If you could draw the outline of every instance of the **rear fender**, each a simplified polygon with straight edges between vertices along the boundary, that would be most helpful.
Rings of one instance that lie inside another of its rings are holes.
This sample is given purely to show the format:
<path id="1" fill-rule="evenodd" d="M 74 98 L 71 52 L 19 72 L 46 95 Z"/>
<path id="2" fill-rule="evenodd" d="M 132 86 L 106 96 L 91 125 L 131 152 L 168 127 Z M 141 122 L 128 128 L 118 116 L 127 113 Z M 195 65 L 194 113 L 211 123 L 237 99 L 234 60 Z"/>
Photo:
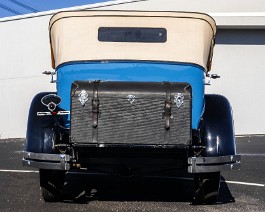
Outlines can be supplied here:
<path id="1" fill-rule="evenodd" d="M 41 98 L 46 95 L 49 94 L 53 94 L 55 93 L 47 92 L 43 92 L 38 94 L 33 98 L 30 108 L 28 118 L 28 120 L 26 138 L 26 149 L 24 149 L 28 152 L 43 153 L 53 153 L 53 144 L 54 134 L 53 130 L 54 122 L 54 118 L 51 116 L 37 116 L 37 112 L 48 112 L 48 110 L 46 106 L 41 103 Z"/>
<path id="2" fill-rule="evenodd" d="M 218 95 L 205 95 L 205 109 L 202 120 L 201 125 L 201 141 L 203 146 L 206 146 L 206 148 L 203 152 L 202 156 L 208 157 L 211 156 L 217 156 L 234 155 L 236 154 L 236 150 L 234 132 L 233 118 L 232 113 L 232 109 L 228 100 L 224 96 Z"/>

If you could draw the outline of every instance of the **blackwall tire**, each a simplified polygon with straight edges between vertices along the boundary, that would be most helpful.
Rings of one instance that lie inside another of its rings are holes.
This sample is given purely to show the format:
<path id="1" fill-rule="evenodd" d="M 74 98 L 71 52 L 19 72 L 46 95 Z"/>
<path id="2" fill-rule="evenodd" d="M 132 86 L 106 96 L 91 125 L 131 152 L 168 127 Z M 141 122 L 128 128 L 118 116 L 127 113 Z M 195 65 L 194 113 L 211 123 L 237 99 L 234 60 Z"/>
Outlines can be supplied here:
<path id="1" fill-rule="evenodd" d="M 62 191 L 64 183 L 65 173 L 64 171 L 58 171 L 41 169 L 39 171 L 40 179 L 40 183 L 41 193 L 43 198 L 45 202 L 55 202 L 62 201 Z"/>
<path id="2" fill-rule="evenodd" d="M 216 203 L 219 192 L 220 182 L 220 172 L 214 172 L 212 173 L 203 173 L 195 174 L 194 180 L 195 184 L 195 204 L 212 204 Z"/>

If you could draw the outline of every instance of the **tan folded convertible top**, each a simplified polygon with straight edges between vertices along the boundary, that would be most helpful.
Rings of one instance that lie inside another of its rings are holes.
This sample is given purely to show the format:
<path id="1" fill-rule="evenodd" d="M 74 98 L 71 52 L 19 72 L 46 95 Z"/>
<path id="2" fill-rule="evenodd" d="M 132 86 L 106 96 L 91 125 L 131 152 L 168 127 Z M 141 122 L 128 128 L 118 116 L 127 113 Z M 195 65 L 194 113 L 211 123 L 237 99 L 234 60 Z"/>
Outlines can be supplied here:
<path id="1" fill-rule="evenodd" d="M 210 68 L 216 30 L 215 21 L 209 16 L 205 14 L 181 12 L 164 12 L 108 11 L 72 11 L 57 13 L 51 18 L 49 27 L 50 31 L 50 39 L 53 65 L 53 69 L 66 62 L 77 61 L 88 61 L 129 60 L 160 61 L 192 63 L 202 66 L 208 72 Z M 162 28 L 166 29 L 167 37 L 166 42 L 103 42 L 98 40 L 98 30 L 102 27 L 116 27 L 139 28 Z"/>

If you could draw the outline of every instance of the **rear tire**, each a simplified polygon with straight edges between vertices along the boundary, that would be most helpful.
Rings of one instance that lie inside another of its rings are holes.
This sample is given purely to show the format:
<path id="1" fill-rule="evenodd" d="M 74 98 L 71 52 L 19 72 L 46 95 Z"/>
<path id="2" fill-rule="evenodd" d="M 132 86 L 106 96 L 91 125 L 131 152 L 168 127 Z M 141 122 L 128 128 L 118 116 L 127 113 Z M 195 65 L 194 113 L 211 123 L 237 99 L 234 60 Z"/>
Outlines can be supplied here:
<path id="1" fill-rule="evenodd" d="M 214 172 L 212 173 L 203 173 L 195 174 L 194 180 L 195 184 L 195 204 L 212 204 L 216 203 L 219 192 L 220 182 L 220 172 Z"/>
<path id="2" fill-rule="evenodd" d="M 39 171 L 40 179 L 40 183 L 41 193 L 43 198 L 45 202 L 52 202 L 61 201 L 62 199 L 62 191 L 64 183 L 65 173 L 64 171 L 50 170 L 40 169 Z"/>

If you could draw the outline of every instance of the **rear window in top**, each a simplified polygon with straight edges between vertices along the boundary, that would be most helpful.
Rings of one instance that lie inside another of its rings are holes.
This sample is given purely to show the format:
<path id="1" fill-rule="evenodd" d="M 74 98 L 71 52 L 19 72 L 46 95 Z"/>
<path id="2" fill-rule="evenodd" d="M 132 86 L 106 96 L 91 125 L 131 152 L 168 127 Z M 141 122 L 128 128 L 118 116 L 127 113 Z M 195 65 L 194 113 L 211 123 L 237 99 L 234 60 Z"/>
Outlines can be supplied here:
<path id="1" fill-rule="evenodd" d="M 100 27 L 98 30 L 98 40 L 104 42 L 127 42 L 156 43 L 165 43 L 167 40 L 167 32 L 165 28 L 144 28 L 124 27 Z"/>

